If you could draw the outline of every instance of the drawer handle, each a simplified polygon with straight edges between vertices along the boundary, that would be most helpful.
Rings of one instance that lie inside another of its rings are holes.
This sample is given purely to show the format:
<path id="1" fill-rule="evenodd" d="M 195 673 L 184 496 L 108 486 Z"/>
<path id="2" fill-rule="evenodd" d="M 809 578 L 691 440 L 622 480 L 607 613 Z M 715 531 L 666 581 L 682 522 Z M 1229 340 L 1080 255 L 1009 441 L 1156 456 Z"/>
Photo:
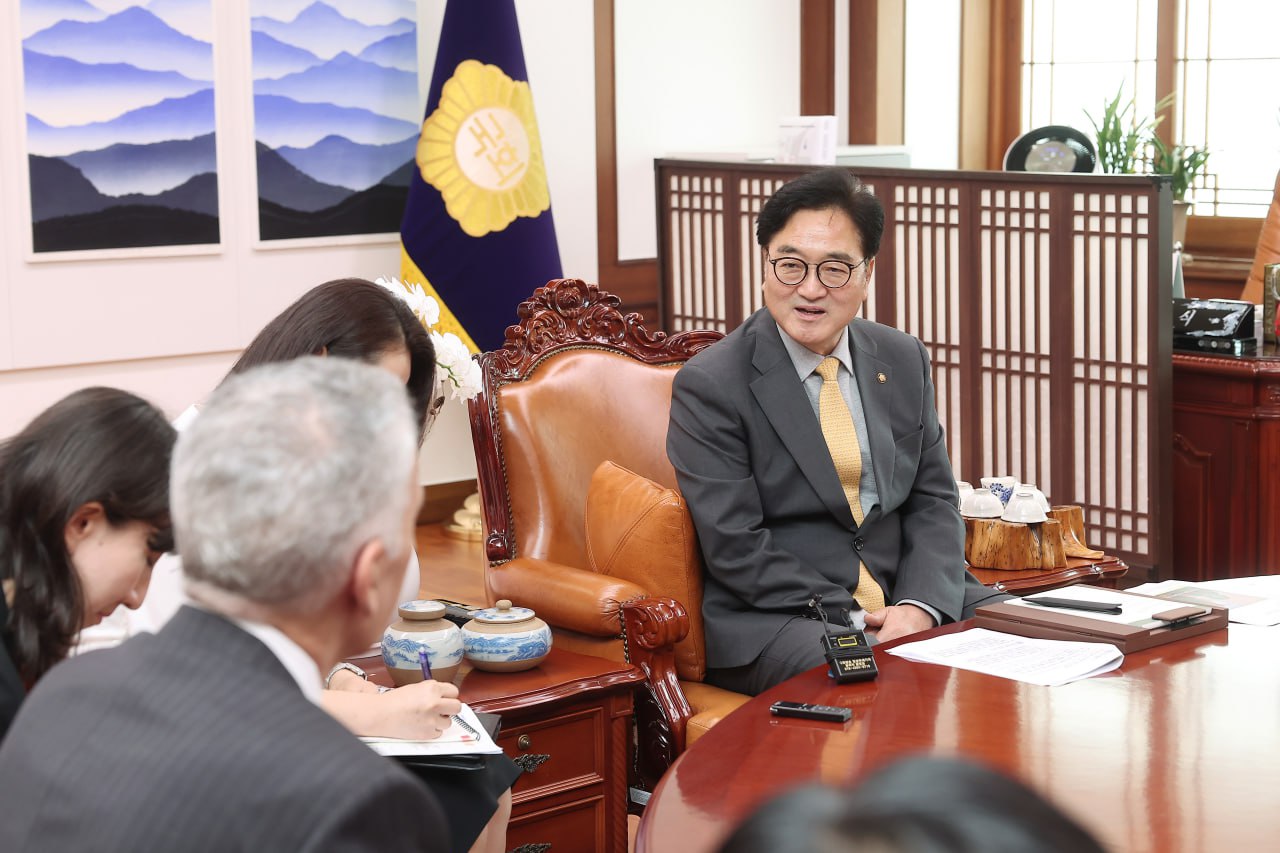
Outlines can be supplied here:
<path id="1" fill-rule="evenodd" d="M 532 843 L 523 845 L 508 852 L 510 853 L 545 853 L 551 849 L 552 845 L 549 843 Z"/>
<path id="2" fill-rule="evenodd" d="M 518 748 L 523 751 L 527 751 L 531 747 L 532 743 L 531 737 L 527 734 L 524 734 L 518 737 L 517 744 Z"/>
<path id="3" fill-rule="evenodd" d="M 552 757 L 548 754 L 527 754 L 513 757 L 513 762 L 519 766 L 526 773 L 533 773 L 540 766 Z"/>

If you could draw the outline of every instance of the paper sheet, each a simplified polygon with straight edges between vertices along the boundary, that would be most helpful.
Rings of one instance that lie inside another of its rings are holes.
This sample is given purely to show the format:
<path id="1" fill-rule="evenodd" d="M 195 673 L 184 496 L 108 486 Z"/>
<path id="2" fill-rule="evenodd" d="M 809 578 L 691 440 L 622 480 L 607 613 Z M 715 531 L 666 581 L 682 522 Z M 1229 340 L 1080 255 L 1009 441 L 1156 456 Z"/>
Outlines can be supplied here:
<path id="1" fill-rule="evenodd" d="M 469 706 L 463 704 L 461 712 L 457 715 L 477 733 L 478 737 L 469 733 L 455 721 L 439 738 L 426 741 L 391 738 L 363 737 L 359 738 L 382 756 L 425 756 L 475 754 L 499 754 L 501 750 L 489 735 Z"/>
<path id="2" fill-rule="evenodd" d="M 1112 644 L 1036 639 L 979 628 L 965 630 L 891 648 L 888 653 L 916 662 L 939 664 L 1023 682 L 1047 686 L 1056 686 L 1114 670 L 1121 664 L 1124 655 Z"/>
<path id="3" fill-rule="evenodd" d="M 1144 584 L 1127 591 L 1189 604 L 1200 604 L 1227 608 L 1229 622 L 1259 626 L 1272 626 L 1280 624 L 1280 596 L 1280 587 L 1274 575 L 1254 578 L 1240 578 L 1198 583 L 1175 580 Z"/>

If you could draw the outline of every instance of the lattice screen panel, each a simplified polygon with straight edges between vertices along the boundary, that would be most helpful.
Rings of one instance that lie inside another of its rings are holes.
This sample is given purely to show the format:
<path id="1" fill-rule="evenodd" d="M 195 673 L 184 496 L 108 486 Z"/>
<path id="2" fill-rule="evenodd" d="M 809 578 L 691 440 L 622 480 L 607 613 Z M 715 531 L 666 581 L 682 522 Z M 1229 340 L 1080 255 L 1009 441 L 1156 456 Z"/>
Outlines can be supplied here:
<path id="1" fill-rule="evenodd" d="M 894 276 L 886 279 L 884 267 L 877 261 L 878 280 L 872 282 L 871 293 L 892 283 L 896 321 L 876 313 L 879 302 L 868 298 L 868 318 L 893 325 L 922 339 L 931 354 L 939 417 L 948 439 L 948 446 L 956 450 L 963 445 L 965 432 L 962 416 L 962 393 L 960 313 L 960 190 L 954 186 L 894 186 L 891 206 L 886 207 L 887 228 L 892 230 L 881 244 L 881 258 L 892 247 Z M 966 478 L 964 460 L 953 452 L 953 465 L 958 479 Z"/>
<path id="2" fill-rule="evenodd" d="M 1151 520 L 1150 484 L 1146 463 L 1150 438 L 1149 406 L 1151 375 L 1148 347 L 1150 293 L 1128 286 L 1129 280 L 1147 278 L 1152 238 L 1150 199 L 1110 193 L 1075 193 L 1072 198 L 1073 296 L 1078 309 L 1072 345 L 1073 408 L 1075 439 L 1074 490 L 1086 505 L 1086 524 L 1105 533 L 1101 546 L 1118 551 L 1144 553 L 1150 548 Z"/>
<path id="3" fill-rule="evenodd" d="M 682 319 L 682 324 L 671 330 L 697 328 L 727 331 L 725 320 L 727 314 L 722 283 L 725 279 L 725 267 L 723 178 L 694 175 L 683 175 L 673 179 L 667 199 L 673 257 L 680 261 L 671 268 L 672 278 L 669 298 L 672 308 Z"/>
<path id="4" fill-rule="evenodd" d="M 1050 258 L 1050 196 L 1039 190 L 979 190 L 978 241 L 986 286 L 979 289 L 978 346 L 982 430 L 990 438 L 982 444 L 981 471 L 991 475 L 1016 475 L 1020 481 L 1035 484 L 1053 499 L 1057 498 L 1050 462 L 1050 390 L 1051 322 L 1049 309 L 1052 280 Z"/>

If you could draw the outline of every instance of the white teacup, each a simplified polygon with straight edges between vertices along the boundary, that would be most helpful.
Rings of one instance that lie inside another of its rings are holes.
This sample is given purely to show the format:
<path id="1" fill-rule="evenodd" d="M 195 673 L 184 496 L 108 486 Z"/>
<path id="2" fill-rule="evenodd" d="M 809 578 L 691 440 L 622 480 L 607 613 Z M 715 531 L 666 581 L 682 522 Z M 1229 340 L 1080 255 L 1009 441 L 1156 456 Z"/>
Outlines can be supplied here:
<path id="1" fill-rule="evenodd" d="M 1033 494 L 1042 508 L 1046 513 L 1052 508 L 1044 492 L 1030 484 L 1018 483 L 1015 487 L 1015 493 L 1024 489 L 1032 491 Z"/>
<path id="2" fill-rule="evenodd" d="M 963 481 L 956 481 L 958 493 L 958 505 L 962 506 L 965 499 L 968 495 L 973 493 L 974 489 L 970 483 Z"/>
<path id="3" fill-rule="evenodd" d="M 1046 513 L 1035 496 L 1032 489 L 1024 488 L 1017 490 L 1004 508 L 1002 519 L 1009 522 L 1024 523 L 1037 523 L 1047 520 Z"/>
<path id="4" fill-rule="evenodd" d="M 965 497 L 961 505 L 960 510 L 962 516 L 973 518 L 1000 518 L 1004 507 L 999 498 L 989 490 L 982 489 L 973 491 Z"/>
<path id="5" fill-rule="evenodd" d="M 1007 504 L 1011 496 L 1016 485 L 1016 478 L 1011 476 L 1001 476 L 999 477 L 985 477 L 981 478 L 980 482 L 983 488 L 989 490 L 999 498 L 1003 504 Z"/>

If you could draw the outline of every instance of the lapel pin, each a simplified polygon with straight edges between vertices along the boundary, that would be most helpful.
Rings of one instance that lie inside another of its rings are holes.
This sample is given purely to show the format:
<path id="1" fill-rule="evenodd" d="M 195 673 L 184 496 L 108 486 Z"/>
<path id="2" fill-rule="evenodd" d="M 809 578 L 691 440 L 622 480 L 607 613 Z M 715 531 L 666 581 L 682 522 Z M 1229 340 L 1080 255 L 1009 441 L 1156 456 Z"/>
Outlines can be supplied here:
<path id="1" fill-rule="evenodd" d="M 877 379 L 880 384 L 883 384 L 887 382 L 887 377 L 885 373 L 879 372 L 877 375 Z"/>

